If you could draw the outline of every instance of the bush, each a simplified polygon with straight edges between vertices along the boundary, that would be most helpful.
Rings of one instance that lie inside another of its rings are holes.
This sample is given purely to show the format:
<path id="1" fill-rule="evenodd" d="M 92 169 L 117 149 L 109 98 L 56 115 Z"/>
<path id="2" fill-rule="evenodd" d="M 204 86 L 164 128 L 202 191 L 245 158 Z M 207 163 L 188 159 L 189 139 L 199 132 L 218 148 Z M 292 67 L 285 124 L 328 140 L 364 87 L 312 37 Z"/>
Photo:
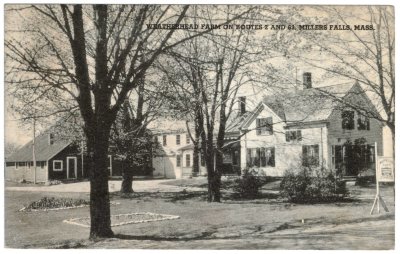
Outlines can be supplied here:
<path id="1" fill-rule="evenodd" d="M 233 190 L 240 198 L 251 199 L 258 197 L 260 193 L 260 189 L 266 182 L 267 181 L 265 175 L 261 175 L 254 170 L 252 169 L 244 169 L 242 176 L 234 180 L 233 185 Z"/>
<path id="2" fill-rule="evenodd" d="M 289 201 L 297 203 L 313 203 L 334 201 L 341 200 L 348 194 L 345 182 L 336 179 L 332 173 L 323 168 L 319 168 L 313 169 L 305 167 L 297 172 L 291 171 L 286 171 L 280 185 L 281 195 L 289 199 Z"/>

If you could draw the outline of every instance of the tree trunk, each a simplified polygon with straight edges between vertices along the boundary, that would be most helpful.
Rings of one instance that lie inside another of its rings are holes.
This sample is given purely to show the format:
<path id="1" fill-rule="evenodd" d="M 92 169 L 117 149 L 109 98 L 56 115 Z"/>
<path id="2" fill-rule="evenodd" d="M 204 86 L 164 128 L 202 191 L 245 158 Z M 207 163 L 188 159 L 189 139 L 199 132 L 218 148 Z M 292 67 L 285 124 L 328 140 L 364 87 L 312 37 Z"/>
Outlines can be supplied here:
<path id="1" fill-rule="evenodd" d="M 206 164 L 208 176 L 208 196 L 207 201 L 210 202 L 220 202 L 221 200 L 220 188 L 221 184 L 221 176 L 219 172 L 216 167 L 215 160 L 214 155 L 215 157 L 215 153 L 213 147 L 212 141 L 211 140 L 211 145 L 209 144 L 207 145 L 208 149 L 206 159 Z"/>
<path id="2" fill-rule="evenodd" d="M 194 144 L 193 155 L 193 165 L 192 169 L 193 173 L 193 176 L 198 176 L 196 175 L 200 172 L 199 167 L 199 151 L 198 144 L 196 143 Z"/>
<path id="3" fill-rule="evenodd" d="M 215 154 L 216 158 L 215 163 L 214 177 L 213 184 L 214 202 L 221 202 L 221 190 L 220 192 L 221 186 L 221 172 L 223 164 L 223 158 L 222 151 L 219 149 L 218 149 Z"/>
<path id="4" fill-rule="evenodd" d="M 108 162 L 108 138 L 101 133 L 96 133 L 96 136 L 88 138 L 88 148 L 90 160 L 90 214 L 91 220 L 90 235 L 90 239 L 111 237 L 114 235 L 111 229 L 110 208 L 108 181 L 108 168 L 107 170 Z"/>
<path id="5" fill-rule="evenodd" d="M 122 179 L 121 188 L 120 192 L 124 194 L 129 194 L 134 192 L 132 186 L 133 178 L 133 174 L 132 170 L 129 166 L 130 164 L 124 162 L 123 168 L 122 171 Z"/>

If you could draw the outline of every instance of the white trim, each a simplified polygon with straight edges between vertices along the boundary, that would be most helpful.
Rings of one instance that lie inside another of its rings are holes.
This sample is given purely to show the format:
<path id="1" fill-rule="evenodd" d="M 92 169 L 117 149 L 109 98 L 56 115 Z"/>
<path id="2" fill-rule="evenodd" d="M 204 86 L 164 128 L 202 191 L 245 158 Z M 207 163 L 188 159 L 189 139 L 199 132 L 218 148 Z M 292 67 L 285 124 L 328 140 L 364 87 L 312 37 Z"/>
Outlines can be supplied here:
<path id="1" fill-rule="evenodd" d="M 67 165 L 67 179 L 71 178 L 69 176 L 69 160 L 72 159 L 74 160 L 74 169 L 75 177 L 74 179 L 78 178 L 77 175 L 77 157 L 75 156 L 68 156 L 70 157 L 66 157 Z"/>
<path id="2" fill-rule="evenodd" d="M 59 172 L 63 171 L 63 161 L 61 160 L 53 160 L 53 171 Z M 55 169 L 55 164 L 56 162 L 60 162 L 61 164 L 61 169 Z"/>
<path id="3" fill-rule="evenodd" d="M 46 172 L 46 181 L 50 180 L 49 179 L 49 159 L 48 161 L 47 159 L 45 168 Z"/>

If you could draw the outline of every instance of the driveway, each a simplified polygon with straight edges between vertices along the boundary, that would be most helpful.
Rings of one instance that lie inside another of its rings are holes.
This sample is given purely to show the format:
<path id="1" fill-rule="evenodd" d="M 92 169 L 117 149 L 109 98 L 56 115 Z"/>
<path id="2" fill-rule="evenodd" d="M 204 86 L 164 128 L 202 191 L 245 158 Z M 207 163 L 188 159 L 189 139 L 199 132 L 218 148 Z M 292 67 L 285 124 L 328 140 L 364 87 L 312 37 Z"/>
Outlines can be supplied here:
<path id="1" fill-rule="evenodd" d="M 17 191 L 40 192 L 69 192 L 90 193 L 90 183 L 87 181 L 84 182 L 70 183 L 54 185 L 50 186 L 22 186 L 6 187 L 5 189 L 8 191 Z M 175 181 L 175 179 L 163 179 L 161 180 L 139 180 L 133 182 L 133 190 L 136 192 L 180 192 L 185 189 L 188 191 L 203 191 L 206 189 L 195 187 L 184 187 L 164 184 L 171 181 Z M 119 191 L 121 187 L 121 180 L 110 180 L 109 183 L 109 191 L 114 192 Z"/>

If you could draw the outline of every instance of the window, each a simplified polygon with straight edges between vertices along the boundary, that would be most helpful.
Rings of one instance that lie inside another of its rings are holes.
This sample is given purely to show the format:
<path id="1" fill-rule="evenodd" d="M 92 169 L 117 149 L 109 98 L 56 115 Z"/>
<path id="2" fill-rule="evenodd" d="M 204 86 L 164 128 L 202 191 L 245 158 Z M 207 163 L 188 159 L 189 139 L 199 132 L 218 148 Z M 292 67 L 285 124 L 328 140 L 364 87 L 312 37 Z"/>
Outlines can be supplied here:
<path id="1" fill-rule="evenodd" d="M 306 88 L 307 89 L 312 87 L 312 74 L 310 72 L 306 72 L 304 73 L 303 74 L 303 82 L 304 88 Z"/>
<path id="2" fill-rule="evenodd" d="M 158 137 L 156 136 L 154 136 L 154 142 L 157 143 L 158 143 Z"/>
<path id="3" fill-rule="evenodd" d="M 176 135 L 176 145 L 180 145 L 180 135 Z"/>
<path id="4" fill-rule="evenodd" d="M 265 148 L 266 158 L 265 157 L 266 161 L 266 165 L 268 166 L 275 167 L 275 148 L 271 147 L 273 148 Z"/>
<path id="5" fill-rule="evenodd" d="M 354 111 L 343 111 L 342 114 L 342 129 L 347 130 L 353 130 L 354 128 Z"/>
<path id="6" fill-rule="evenodd" d="M 369 118 L 363 115 L 359 114 L 358 115 L 358 119 L 357 124 L 358 130 L 370 130 L 370 125 Z"/>
<path id="7" fill-rule="evenodd" d="M 286 134 L 286 140 L 287 142 L 294 141 L 301 141 L 302 139 L 302 137 L 301 130 L 296 130 L 298 131 L 286 131 L 285 136 Z"/>
<path id="8" fill-rule="evenodd" d="M 163 135 L 163 146 L 166 146 L 167 144 L 167 136 L 165 135 Z"/>
<path id="9" fill-rule="evenodd" d="M 186 154 L 186 167 L 190 167 L 190 154 Z"/>
<path id="10" fill-rule="evenodd" d="M 275 167 L 275 149 L 274 147 L 270 147 L 268 148 L 253 148 L 247 149 L 247 167 Z"/>
<path id="11" fill-rule="evenodd" d="M 302 165 L 305 166 L 315 166 L 319 165 L 319 145 L 304 145 L 302 148 Z"/>
<path id="12" fill-rule="evenodd" d="M 177 155 L 176 158 L 176 163 L 177 167 L 181 167 L 181 155 Z"/>
<path id="13" fill-rule="evenodd" d="M 256 119 L 257 133 L 257 135 L 272 135 L 273 133 L 273 126 L 272 117 L 267 117 L 269 118 L 260 118 Z"/>
<path id="14" fill-rule="evenodd" d="M 53 163 L 53 171 L 63 171 L 63 161 L 61 160 L 54 160 Z"/>
<path id="15" fill-rule="evenodd" d="M 186 134 L 186 144 L 190 144 L 190 138 L 189 134 Z"/>

